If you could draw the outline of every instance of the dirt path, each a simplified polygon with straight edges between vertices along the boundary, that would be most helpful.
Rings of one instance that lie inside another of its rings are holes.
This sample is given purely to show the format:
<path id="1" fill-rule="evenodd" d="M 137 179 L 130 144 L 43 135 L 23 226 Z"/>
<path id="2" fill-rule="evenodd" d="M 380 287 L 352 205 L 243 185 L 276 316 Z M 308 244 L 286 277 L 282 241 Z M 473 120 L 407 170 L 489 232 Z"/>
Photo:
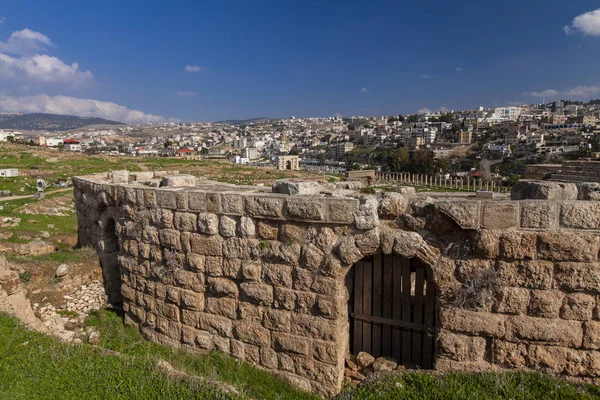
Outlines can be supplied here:
<path id="1" fill-rule="evenodd" d="M 23 195 L 21 196 L 14 196 L 4 197 L 0 198 L 0 202 L 16 200 L 28 198 L 33 198 L 34 195 Z M 73 189 L 70 187 L 68 188 L 64 188 L 46 192 L 44 192 L 46 195 L 55 193 L 64 192 L 68 191 Z"/>

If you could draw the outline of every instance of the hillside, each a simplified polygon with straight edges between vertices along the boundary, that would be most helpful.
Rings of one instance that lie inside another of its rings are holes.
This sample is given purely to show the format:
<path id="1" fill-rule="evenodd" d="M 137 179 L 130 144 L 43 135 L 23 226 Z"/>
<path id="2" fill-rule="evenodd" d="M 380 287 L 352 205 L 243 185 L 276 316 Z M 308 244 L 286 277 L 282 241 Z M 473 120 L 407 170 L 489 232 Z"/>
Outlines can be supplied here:
<path id="1" fill-rule="evenodd" d="M 33 130 L 56 131 L 60 131 L 76 129 L 91 125 L 122 125 L 122 123 L 94 117 L 80 117 L 68 115 L 47 114 L 39 113 L 31 114 L 0 114 L 0 129 Z"/>
<path id="2" fill-rule="evenodd" d="M 246 120 L 235 119 L 220 121 L 215 122 L 215 124 L 225 124 L 237 126 L 243 125 L 247 125 L 253 123 L 263 122 L 268 120 L 271 118 L 263 117 L 258 117 L 260 118 L 244 119 Z"/>

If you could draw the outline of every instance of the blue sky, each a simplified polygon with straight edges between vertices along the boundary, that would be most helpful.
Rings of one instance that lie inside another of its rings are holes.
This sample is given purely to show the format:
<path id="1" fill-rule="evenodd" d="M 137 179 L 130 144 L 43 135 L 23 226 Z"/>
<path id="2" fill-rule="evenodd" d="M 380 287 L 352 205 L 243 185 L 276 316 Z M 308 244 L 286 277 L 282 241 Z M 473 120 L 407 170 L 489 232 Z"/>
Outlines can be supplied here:
<path id="1" fill-rule="evenodd" d="M 211 121 L 231 118 L 352 115 L 385 115 L 416 112 L 421 109 L 457 109 L 536 102 L 561 98 L 585 99 L 600 97 L 600 5 L 597 0 L 557 1 L 439 1 L 419 2 L 397 1 L 170 1 L 106 1 L 101 2 L 20 0 L 0 6 L 0 111 L 47 112 L 98 116 L 131 122 L 162 121 L 171 118 L 187 121 Z"/>

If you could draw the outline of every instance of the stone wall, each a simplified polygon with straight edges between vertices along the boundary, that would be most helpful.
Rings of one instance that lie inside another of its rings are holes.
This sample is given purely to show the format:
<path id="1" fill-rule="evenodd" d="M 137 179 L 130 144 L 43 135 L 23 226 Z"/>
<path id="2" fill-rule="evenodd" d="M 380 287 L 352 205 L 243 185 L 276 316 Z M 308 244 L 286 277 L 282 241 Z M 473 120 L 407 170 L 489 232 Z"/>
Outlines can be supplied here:
<path id="1" fill-rule="evenodd" d="M 165 172 L 131 174 L 120 171 L 73 179 L 79 226 L 79 242 L 98 249 L 107 288 L 113 302 L 122 301 L 127 323 L 138 326 L 149 339 L 172 346 L 200 350 L 215 349 L 264 368 L 305 389 L 327 395 L 338 392 L 344 376 L 344 362 L 349 346 L 348 291 L 345 280 L 353 264 L 365 256 L 380 253 L 419 259 L 433 277 L 438 293 L 437 316 L 436 369 L 449 370 L 535 369 L 582 377 L 600 376 L 600 265 L 597 260 L 600 249 L 600 204 L 592 201 L 439 199 L 418 195 L 406 188 L 400 192 L 368 195 L 351 190 L 356 183 L 321 184 L 279 181 L 273 188 L 228 185 Z"/>

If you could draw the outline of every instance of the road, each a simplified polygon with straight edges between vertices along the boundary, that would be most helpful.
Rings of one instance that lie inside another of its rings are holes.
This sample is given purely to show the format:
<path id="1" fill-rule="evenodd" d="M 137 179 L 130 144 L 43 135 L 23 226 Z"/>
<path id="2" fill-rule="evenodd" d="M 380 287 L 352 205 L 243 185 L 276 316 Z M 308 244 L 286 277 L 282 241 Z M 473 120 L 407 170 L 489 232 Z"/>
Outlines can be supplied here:
<path id="1" fill-rule="evenodd" d="M 0 202 L 10 201 L 15 200 L 30 198 L 33 198 L 34 195 L 23 195 L 19 196 L 0 197 Z M 63 188 L 51 191 L 43 192 L 47 195 L 55 193 L 64 192 L 72 190 L 72 186 L 67 188 Z"/>

